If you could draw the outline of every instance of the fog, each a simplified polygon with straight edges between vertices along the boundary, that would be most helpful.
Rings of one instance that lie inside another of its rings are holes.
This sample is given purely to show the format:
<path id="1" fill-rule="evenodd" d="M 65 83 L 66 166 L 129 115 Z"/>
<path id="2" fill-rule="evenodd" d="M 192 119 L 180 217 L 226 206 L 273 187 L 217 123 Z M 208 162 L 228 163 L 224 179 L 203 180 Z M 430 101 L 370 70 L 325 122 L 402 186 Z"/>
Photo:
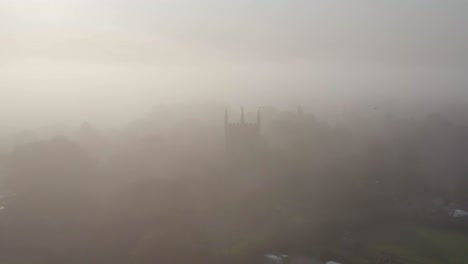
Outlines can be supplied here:
<path id="1" fill-rule="evenodd" d="M 463 1 L 366 1 L 260 1 L 168 1 L 2 0 L 0 4 L 0 58 L 2 123 L 18 126 L 28 126 L 43 123 L 80 122 L 86 120 L 124 122 L 137 117 L 156 104 L 171 102 L 202 101 L 218 101 L 234 104 L 275 104 L 292 105 L 313 103 L 319 108 L 331 111 L 362 99 L 390 98 L 410 104 L 417 100 L 431 99 L 450 100 L 466 96 L 466 76 L 468 35 L 466 29 L 468 4 Z"/>
<path id="2" fill-rule="evenodd" d="M 342 263 L 467 263 L 468 239 L 468 47 L 468 2 L 463 0 L 267 0 L 213 1 L 209 0 L 0 0 L 0 213 L 0 263 L 154 263 L 311 264 L 335 261 Z"/>

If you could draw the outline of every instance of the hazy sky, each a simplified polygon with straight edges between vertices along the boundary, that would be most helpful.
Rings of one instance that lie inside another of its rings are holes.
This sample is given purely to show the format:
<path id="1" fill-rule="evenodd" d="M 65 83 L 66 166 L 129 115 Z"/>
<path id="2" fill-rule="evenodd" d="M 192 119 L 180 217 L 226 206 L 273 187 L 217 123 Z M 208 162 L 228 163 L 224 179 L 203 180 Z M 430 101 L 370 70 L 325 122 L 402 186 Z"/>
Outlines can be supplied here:
<path id="1" fill-rule="evenodd" d="M 347 101 L 351 98 L 376 96 L 402 98 L 409 97 L 460 97 L 468 95 L 468 1 L 460 0 L 216 0 L 0 0 L 0 119 L 4 123 L 17 123 L 68 120 L 79 121 L 86 119 L 132 118 L 151 108 L 154 103 L 187 100 L 217 99 L 223 101 L 249 104 L 310 102 L 321 103 Z"/>

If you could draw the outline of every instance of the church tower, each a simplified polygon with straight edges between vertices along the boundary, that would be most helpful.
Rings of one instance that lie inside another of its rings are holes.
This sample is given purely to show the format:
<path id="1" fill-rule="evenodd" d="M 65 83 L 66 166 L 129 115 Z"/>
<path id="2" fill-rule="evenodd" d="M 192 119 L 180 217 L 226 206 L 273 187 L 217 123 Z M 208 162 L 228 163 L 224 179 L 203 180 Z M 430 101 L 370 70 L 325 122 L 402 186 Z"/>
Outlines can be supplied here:
<path id="1" fill-rule="evenodd" d="M 226 151 L 230 159 L 234 161 L 241 162 L 254 159 L 259 153 L 261 138 L 261 115 L 259 110 L 257 113 L 257 119 L 255 123 L 247 122 L 245 117 L 244 108 L 241 108 L 240 122 L 230 122 L 228 111 L 225 112 L 225 122 L 224 126 L 225 134 L 225 141 Z"/>

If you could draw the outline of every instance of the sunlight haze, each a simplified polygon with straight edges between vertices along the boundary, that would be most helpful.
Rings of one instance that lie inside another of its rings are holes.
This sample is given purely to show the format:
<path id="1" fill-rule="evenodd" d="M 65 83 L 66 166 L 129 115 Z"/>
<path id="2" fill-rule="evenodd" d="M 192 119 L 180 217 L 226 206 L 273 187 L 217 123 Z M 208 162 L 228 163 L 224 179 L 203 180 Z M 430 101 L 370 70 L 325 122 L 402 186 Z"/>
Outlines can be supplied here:
<path id="1" fill-rule="evenodd" d="M 268 1 L 264 0 L 246 1 L 187 1 L 33 0 L 0 0 L 0 85 L 2 112 L 0 118 L 7 122 L 23 124 L 44 118 L 48 122 L 115 119 L 124 120 L 137 116 L 161 102 L 217 100 L 237 104 L 300 103 L 313 102 L 321 107 L 330 104 L 336 107 L 340 105 L 340 98 L 353 99 L 388 96 L 396 99 L 451 98 L 466 96 L 468 57 L 468 36 L 466 28 L 468 4 L 464 1 L 411 0 L 383 1 L 360 0 L 356 1 L 322 0 Z"/>

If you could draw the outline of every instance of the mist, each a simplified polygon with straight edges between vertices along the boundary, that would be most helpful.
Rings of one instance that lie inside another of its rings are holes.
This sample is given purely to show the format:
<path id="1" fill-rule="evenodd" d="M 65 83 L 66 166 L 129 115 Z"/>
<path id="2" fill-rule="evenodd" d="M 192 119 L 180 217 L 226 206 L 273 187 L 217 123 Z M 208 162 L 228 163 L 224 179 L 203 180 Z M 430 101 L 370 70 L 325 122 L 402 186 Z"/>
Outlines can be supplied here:
<path id="1" fill-rule="evenodd" d="M 218 101 L 234 104 L 281 104 L 286 105 L 311 104 L 318 105 L 316 110 L 342 108 L 345 103 L 362 103 L 359 99 L 372 100 L 388 98 L 410 102 L 439 99 L 450 100 L 466 97 L 467 33 L 465 28 L 468 5 L 462 1 L 355 1 L 348 3 L 341 1 L 237 1 L 233 3 L 214 1 L 15 1 L 1 0 L 0 5 L 0 34 L 1 38 L 0 61 L 2 113 L 3 123 L 18 126 L 37 125 L 44 122 L 81 122 L 85 120 L 124 122 L 135 118 L 157 104 L 172 102 L 203 101 Z"/>
<path id="2" fill-rule="evenodd" d="M 267 264 L 366 263 L 465 263 L 468 249 L 468 169 L 466 165 L 468 134 L 468 1 L 458 0 L 354 0 L 249 0 L 225 1 L 202 0 L 0 0 L 0 251 L 0 263 L 263 263 Z"/>

